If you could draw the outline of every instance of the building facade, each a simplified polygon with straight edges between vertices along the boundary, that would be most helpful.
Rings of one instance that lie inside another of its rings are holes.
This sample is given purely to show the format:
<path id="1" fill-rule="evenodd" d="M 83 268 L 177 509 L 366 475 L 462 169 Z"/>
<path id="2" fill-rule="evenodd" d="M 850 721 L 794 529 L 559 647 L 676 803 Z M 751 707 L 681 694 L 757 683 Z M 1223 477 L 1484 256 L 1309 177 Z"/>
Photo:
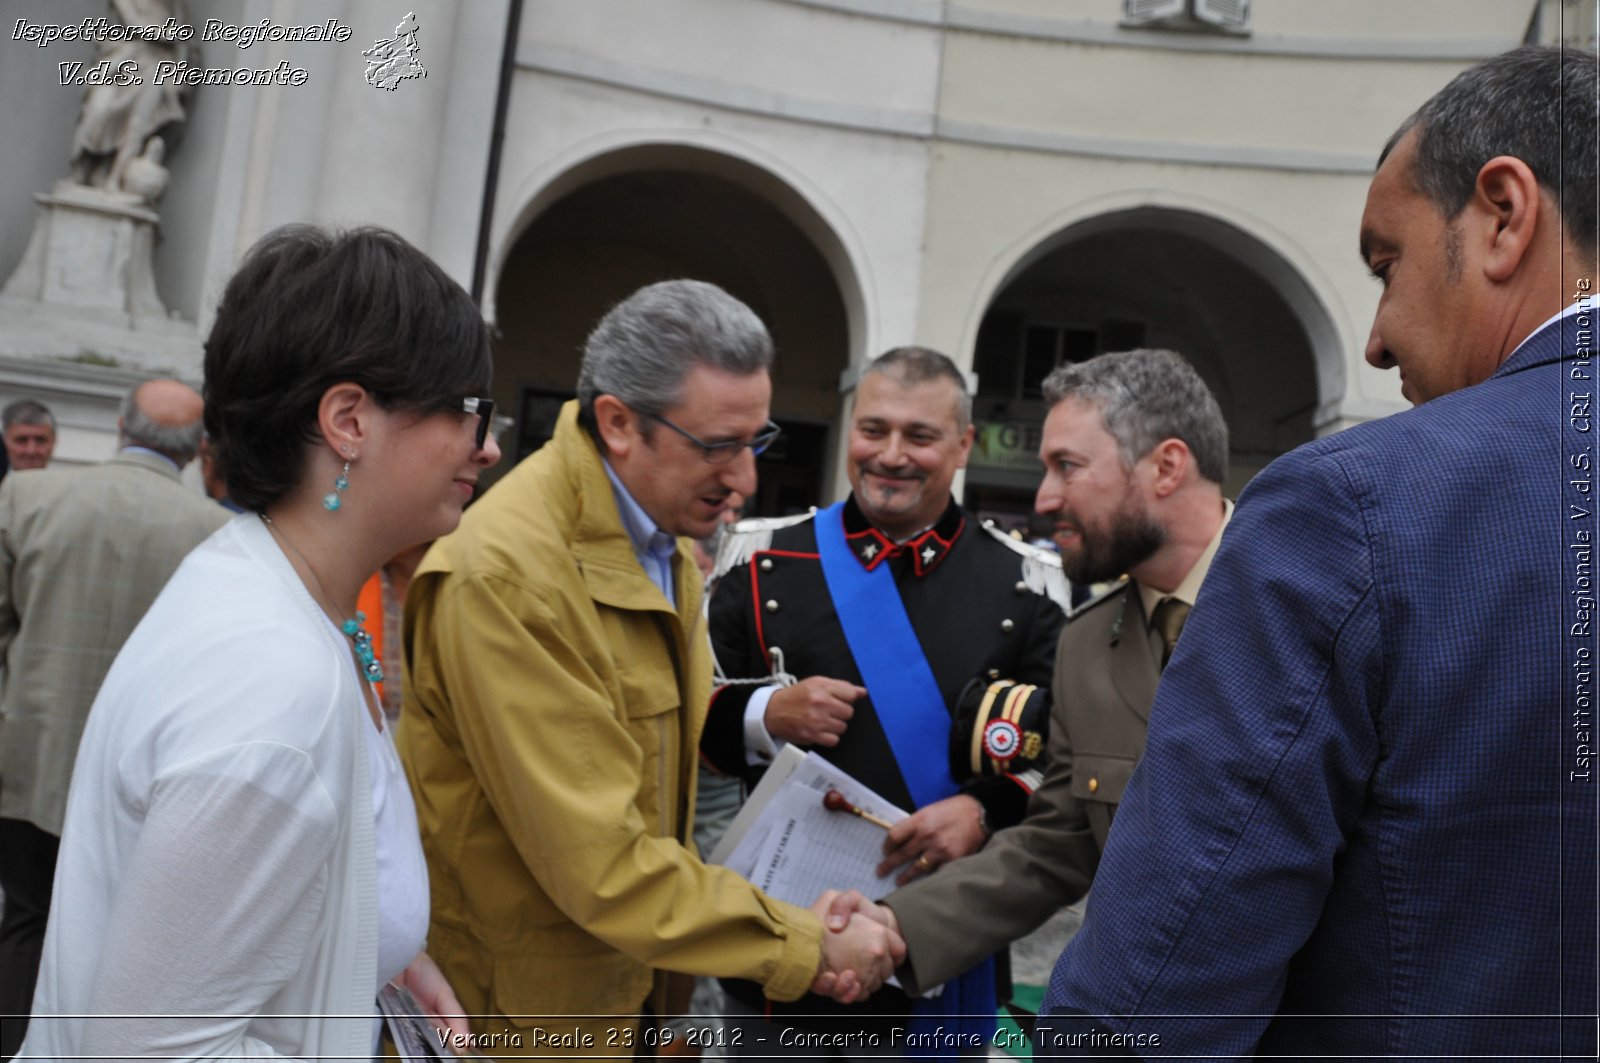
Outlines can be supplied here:
<path id="1" fill-rule="evenodd" d="M 726 286 L 766 319 L 778 345 L 774 413 L 787 435 L 764 465 L 756 512 L 790 512 L 843 494 L 842 432 L 860 365 L 888 347 L 913 342 L 947 351 L 976 378 L 979 437 L 962 490 L 982 512 L 1017 523 L 1031 506 L 1042 376 L 1061 361 L 1134 346 L 1169 346 L 1187 355 L 1216 392 L 1233 431 L 1232 491 L 1273 456 L 1322 433 L 1403 408 L 1394 376 L 1368 368 L 1361 357 L 1378 292 L 1355 251 L 1358 220 L 1379 149 L 1400 120 L 1464 67 L 1527 40 L 1594 45 L 1594 0 L 883 0 L 409 0 L 405 3 L 191 2 L 191 23 L 306 25 L 337 16 L 350 41 L 198 41 L 207 67 L 305 68 L 299 86 L 198 85 L 171 161 L 152 265 L 156 286 L 189 345 L 156 358 L 0 340 L 0 391 L 90 392 L 97 375 L 168 366 L 194 377 L 209 307 L 236 258 L 259 234 L 284 221 L 371 222 L 397 228 L 478 293 L 497 330 L 496 401 L 516 416 L 506 450 L 524 454 L 544 439 L 557 404 L 571 393 L 585 331 L 608 306 L 644 282 L 694 276 Z M 0 143 L 29 145 L 0 161 L 0 275 L 23 258 L 39 208 L 34 199 L 64 173 L 83 88 L 53 85 L 61 61 L 95 57 L 92 43 L 19 43 L 8 25 L 0 74 Z M 411 10 L 425 74 L 384 91 L 365 81 L 362 54 Z M 106 13 L 103 4 L 22 0 L 7 7 L 39 23 Z M 87 446 L 100 403 L 77 402 Z"/>

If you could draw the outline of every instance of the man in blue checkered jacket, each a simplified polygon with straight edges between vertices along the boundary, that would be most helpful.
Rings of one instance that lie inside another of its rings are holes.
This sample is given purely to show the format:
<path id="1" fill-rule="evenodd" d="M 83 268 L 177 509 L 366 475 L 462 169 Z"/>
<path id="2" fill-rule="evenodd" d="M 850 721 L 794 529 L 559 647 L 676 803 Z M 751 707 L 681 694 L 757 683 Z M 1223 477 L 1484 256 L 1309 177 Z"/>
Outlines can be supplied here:
<path id="1" fill-rule="evenodd" d="M 1361 222 L 1360 251 L 1383 289 L 1365 356 L 1376 368 L 1396 367 L 1413 410 L 1318 440 L 1276 460 L 1246 488 L 1157 694 L 1146 753 L 1129 783 L 1096 878 L 1085 925 L 1055 967 L 1036 1037 L 1036 1055 L 1510 1058 L 1596 1055 L 1596 690 L 1596 442 L 1596 56 L 1524 47 L 1463 72 L 1401 127 L 1382 154 Z"/>

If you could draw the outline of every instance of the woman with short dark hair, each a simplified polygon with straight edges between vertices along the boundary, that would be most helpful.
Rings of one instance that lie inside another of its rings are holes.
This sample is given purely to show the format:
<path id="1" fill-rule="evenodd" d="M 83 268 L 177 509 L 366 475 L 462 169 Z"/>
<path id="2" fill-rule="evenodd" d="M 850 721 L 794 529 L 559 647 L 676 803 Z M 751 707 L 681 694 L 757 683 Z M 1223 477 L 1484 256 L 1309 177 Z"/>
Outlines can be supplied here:
<path id="1" fill-rule="evenodd" d="M 486 326 L 468 296 L 426 257 L 393 233 L 368 228 L 341 234 L 296 226 L 272 232 L 253 248 L 226 289 L 205 350 L 205 425 L 241 514 L 189 555 L 123 648 L 91 711 L 74 773 L 27 1055 L 191 1058 L 362 1056 L 374 1051 L 374 999 L 383 984 L 396 980 L 435 1015 L 460 1011 L 422 947 L 428 924 L 428 885 L 411 798 L 370 684 L 382 678 L 355 604 L 362 582 L 398 550 L 453 530 L 482 470 L 500 457 L 488 428 L 490 359 Z"/>

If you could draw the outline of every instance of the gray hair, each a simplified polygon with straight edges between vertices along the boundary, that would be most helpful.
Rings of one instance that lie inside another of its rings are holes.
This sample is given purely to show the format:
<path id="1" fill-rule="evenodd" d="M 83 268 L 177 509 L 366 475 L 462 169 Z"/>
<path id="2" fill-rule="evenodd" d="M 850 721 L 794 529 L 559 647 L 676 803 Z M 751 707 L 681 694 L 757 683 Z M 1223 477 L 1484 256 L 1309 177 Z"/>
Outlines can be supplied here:
<path id="1" fill-rule="evenodd" d="M 972 399 L 969 391 L 966 377 L 949 357 L 931 348 L 915 346 L 902 346 L 891 349 L 872 361 L 862 370 L 862 376 L 879 373 L 891 374 L 907 385 L 915 385 L 943 379 L 951 381 L 957 389 L 956 417 L 958 430 L 964 431 L 971 422 Z"/>
<path id="2" fill-rule="evenodd" d="M 136 396 L 140 387 L 136 386 L 124 396 L 119 412 L 121 420 L 120 442 L 122 446 L 140 446 L 163 454 L 182 467 L 196 456 L 203 433 L 203 419 L 199 418 L 188 424 L 166 425 L 156 422 L 137 404 Z"/>
<path id="3" fill-rule="evenodd" d="M 1169 350 L 1142 349 L 1103 354 L 1082 362 L 1060 365 L 1043 380 L 1042 390 L 1050 407 L 1072 397 L 1099 406 L 1107 431 L 1116 441 L 1125 466 L 1130 467 L 1165 439 L 1179 438 L 1194 455 L 1201 477 L 1219 485 L 1225 480 L 1228 462 L 1228 429 L 1216 400 L 1192 366 L 1181 356 Z"/>
<path id="4" fill-rule="evenodd" d="M 40 402 L 30 399 L 20 399 L 9 404 L 0 411 L 0 431 L 8 430 L 15 425 L 46 425 L 54 432 L 56 428 L 56 422 L 49 409 Z"/>
<path id="5" fill-rule="evenodd" d="M 1498 155 L 1519 158 L 1534 172 L 1540 187 L 1558 203 L 1568 239 L 1586 260 L 1593 262 L 1597 220 L 1597 57 L 1591 52 L 1529 45 L 1498 55 L 1461 73 L 1404 122 L 1387 143 L 1379 159 L 1379 167 L 1402 138 L 1415 128 L 1418 133 L 1412 177 L 1415 187 L 1436 205 L 1446 220 L 1453 220 L 1471 199 L 1481 166 Z"/>
<path id="6" fill-rule="evenodd" d="M 679 402 L 683 379 L 694 365 L 702 365 L 742 376 L 770 370 L 774 356 L 773 343 L 764 324 L 749 307 L 714 284 L 682 279 L 656 283 L 640 289 L 608 311 L 586 340 L 577 388 L 581 422 L 594 431 L 594 400 L 600 395 L 610 393 L 639 414 L 659 415 Z"/>

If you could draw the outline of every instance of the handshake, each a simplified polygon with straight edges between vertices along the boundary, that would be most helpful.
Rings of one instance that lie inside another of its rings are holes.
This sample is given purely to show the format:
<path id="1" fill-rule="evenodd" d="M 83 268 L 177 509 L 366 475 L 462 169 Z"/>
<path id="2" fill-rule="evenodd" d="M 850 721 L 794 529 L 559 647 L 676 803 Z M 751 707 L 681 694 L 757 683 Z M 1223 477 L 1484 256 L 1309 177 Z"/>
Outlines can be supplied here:
<path id="1" fill-rule="evenodd" d="M 892 910 L 869 900 L 857 890 L 823 892 L 810 908 L 824 923 L 821 966 L 811 988 L 812 992 L 828 996 L 840 1003 L 849 1004 L 863 1000 L 875 992 L 904 960 L 907 950 Z"/>

